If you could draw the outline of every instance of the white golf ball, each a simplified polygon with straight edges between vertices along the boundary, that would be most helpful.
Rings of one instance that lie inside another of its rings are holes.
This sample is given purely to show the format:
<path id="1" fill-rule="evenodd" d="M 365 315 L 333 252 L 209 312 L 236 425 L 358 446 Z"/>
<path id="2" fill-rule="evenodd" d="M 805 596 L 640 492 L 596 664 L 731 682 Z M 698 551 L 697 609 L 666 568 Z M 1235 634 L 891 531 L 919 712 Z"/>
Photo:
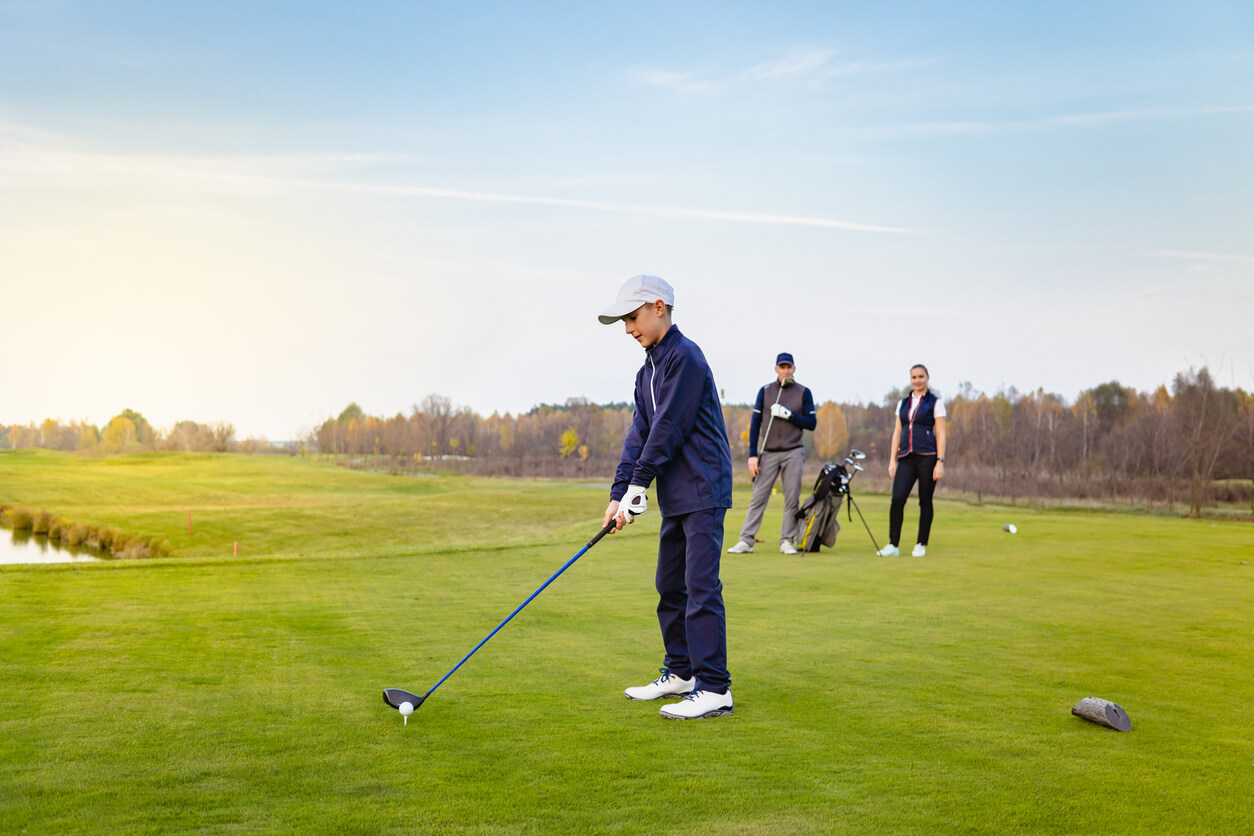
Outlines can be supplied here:
<path id="1" fill-rule="evenodd" d="M 405 701 L 399 707 L 399 711 L 401 715 L 407 717 L 413 713 L 414 707 L 411 702 Z"/>
<path id="2" fill-rule="evenodd" d="M 1012 534 L 1017 533 L 1017 528 L 1013 523 L 1008 523 L 1003 526 L 1003 530 Z"/>

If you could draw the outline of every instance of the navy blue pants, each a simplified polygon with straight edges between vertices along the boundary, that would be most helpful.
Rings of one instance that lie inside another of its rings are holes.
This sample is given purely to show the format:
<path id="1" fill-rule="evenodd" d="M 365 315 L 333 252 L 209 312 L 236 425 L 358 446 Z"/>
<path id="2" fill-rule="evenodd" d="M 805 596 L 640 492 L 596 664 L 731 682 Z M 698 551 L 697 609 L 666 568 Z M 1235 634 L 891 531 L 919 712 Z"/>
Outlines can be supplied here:
<path id="1" fill-rule="evenodd" d="M 696 689 L 723 692 L 729 689 L 731 682 L 726 663 L 726 635 L 725 614 L 719 570 L 722 550 L 725 508 L 698 511 L 680 516 L 664 517 L 661 524 L 656 585 L 660 597 L 657 609 L 665 650 L 665 668 L 684 679 L 696 678 Z"/>
<path id="2" fill-rule="evenodd" d="M 904 509 L 910 493 L 916 481 L 918 482 L 920 514 L 917 543 L 927 546 L 933 518 L 933 495 L 935 487 L 933 473 L 938 456 L 911 453 L 899 459 L 893 486 L 890 510 L 890 543 L 898 547 L 904 518 Z"/>

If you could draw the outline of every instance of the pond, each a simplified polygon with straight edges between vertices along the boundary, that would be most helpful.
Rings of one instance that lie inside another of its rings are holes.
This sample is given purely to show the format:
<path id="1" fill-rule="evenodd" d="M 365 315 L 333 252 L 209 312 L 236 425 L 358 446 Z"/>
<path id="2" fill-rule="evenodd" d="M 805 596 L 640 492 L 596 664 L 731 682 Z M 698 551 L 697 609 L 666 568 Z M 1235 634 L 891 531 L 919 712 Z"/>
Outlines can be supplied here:
<path id="1" fill-rule="evenodd" d="M 63 546 L 59 543 L 51 541 L 45 536 L 32 534 L 28 531 L 10 531 L 0 528 L 0 564 L 16 564 L 82 562 L 97 561 L 103 559 L 101 554 L 93 549 Z"/>

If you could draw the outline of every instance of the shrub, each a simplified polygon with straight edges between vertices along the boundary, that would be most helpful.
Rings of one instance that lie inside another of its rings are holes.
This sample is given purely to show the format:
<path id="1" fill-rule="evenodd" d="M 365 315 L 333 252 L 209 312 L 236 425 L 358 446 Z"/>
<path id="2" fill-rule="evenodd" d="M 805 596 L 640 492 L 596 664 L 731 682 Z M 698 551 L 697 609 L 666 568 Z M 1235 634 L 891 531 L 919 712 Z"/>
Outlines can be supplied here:
<path id="1" fill-rule="evenodd" d="M 124 548 L 115 552 L 115 556 L 125 559 L 139 559 L 151 556 L 151 551 L 148 542 L 138 537 L 129 539 Z"/>
<path id="2" fill-rule="evenodd" d="M 96 527 L 55 517 L 44 511 L 36 513 L 10 506 L 0 506 L 0 525 L 6 525 L 19 532 L 28 531 L 34 534 L 46 534 L 51 541 L 58 541 L 66 547 L 85 547 L 123 558 L 167 557 L 173 553 L 169 540 L 130 534 L 117 528 L 109 527 Z"/>
<path id="3" fill-rule="evenodd" d="M 15 508 L 9 508 L 6 513 L 11 528 L 16 531 L 31 530 L 33 525 L 34 519 L 31 513 L 23 509 Z"/>
<path id="4" fill-rule="evenodd" d="M 128 543 L 130 538 L 123 532 L 115 528 L 103 528 L 99 530 L 99 549 L 110 552 L 116 555 L 124 550 Z"/>
<path id="5" fill-rule="evenodd" d="M 83 524 L 73 524 L 67 526 L 62 535 L 62 542 L 66 545 L 73 547 L 81 545 L 88 539 L 88 535 L 90 531 L 89 527 Z"/>
<path id="6" fill-rule="evenodd" d="M 50 541 L 62 541 L 64 534 L 68 528 L 68 524 L 63 520 L 58 518 L 52 520 L 49 526 L 48 533 L 48 537 Z"/>

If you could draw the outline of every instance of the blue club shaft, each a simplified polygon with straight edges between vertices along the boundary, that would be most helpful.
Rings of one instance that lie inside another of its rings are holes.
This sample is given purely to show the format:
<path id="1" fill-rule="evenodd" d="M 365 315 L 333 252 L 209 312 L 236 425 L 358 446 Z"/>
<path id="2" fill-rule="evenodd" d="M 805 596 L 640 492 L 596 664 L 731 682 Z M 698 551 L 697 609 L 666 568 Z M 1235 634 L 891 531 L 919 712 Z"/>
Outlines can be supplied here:
<path id="1" fill-rule="evenodd" d="M 429 696 L 480 649 L 485 644 L 523 609 L 568 568 L 590 549 L 603 537 L 615 527 L 616 523 L 613 519 L 577 553 L 571 558 L 521 604 L 481 641 L 459 662 L 422 696 L 424 700 Z"/>

